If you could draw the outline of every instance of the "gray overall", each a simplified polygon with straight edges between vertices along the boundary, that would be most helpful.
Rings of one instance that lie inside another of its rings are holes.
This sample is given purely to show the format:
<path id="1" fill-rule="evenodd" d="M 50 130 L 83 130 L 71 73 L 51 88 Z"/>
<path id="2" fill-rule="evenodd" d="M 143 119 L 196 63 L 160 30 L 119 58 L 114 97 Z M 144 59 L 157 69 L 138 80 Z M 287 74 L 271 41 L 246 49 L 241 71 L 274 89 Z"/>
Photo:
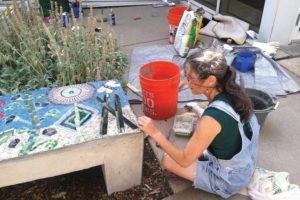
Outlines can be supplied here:
<path id="1" fill-rule="evenodd" d="M 223 111 L 235 119 L 238 123 L 239 131 L 241 136 L 242 142 L 242 146 L 241 151 L 234 156 L 229 160 L 218 159 L 208 151 L 205 151 L 204 155 L 204 159 L 198 160 L 196 168 L 196 177 L 194 181 L 194 187 L 200 189 L 204 190 L 208 192 L 216 194 L 224 198 L 227 198 L 234 194 L 235 194 L 242 190 L 249 182 L 251 177 L 254 172 L 256 165 L 257 152 L 258 148 L 259 131 L 260 127 L 254 114 L 249 121 L 253 133 L 250 141 L 245 134 L 243 128 L 244 124 L 240 121 L 240 117 L 233 109 L 230 105 L 222 101 L 214 101 L 208 107 L 213 107 Z"/>

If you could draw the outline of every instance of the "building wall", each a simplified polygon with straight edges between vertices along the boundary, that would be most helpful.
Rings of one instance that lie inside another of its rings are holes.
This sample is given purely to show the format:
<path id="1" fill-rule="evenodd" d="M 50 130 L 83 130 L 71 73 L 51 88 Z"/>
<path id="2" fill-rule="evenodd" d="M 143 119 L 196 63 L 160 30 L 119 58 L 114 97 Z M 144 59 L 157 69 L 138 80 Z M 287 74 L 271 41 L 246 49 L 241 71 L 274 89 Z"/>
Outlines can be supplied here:
<path id="1" fill-rule="evenodd" d="M 262 17 L 261 23 L 258 36 L 259 41 L 264 42 L 266 42 L 270 40 L 271 35 L 273 28 L 274 23 L 276 15 L 276 12 L 278 8 L 279 2 L 281 0 L 266 0 L 265 2 L 264 11 Z"/>
<path id="2" fill-rule="evenodd" d="M 290 43 L 293 31 L 295 27 L 297 15 L 299 4 L 299 0 L 280 0 L 279 4 L 279 8 L 277 13 L 274 25 L 273 32 L 270 39 L 272 41 L 274 40 L 285 44 Z"/>
<path id="3" fill-rule="evenodd" d="M 298 13 L 298 9 L 300 4 L 300 0 L 266 0 L 264 11 L 260 28 L 259 32 L 258 39 L 263 42 L 277 41 L 281 44 L 285 45 L 290 43 L 292 38 L 292 34 L 293 34 Z"/>

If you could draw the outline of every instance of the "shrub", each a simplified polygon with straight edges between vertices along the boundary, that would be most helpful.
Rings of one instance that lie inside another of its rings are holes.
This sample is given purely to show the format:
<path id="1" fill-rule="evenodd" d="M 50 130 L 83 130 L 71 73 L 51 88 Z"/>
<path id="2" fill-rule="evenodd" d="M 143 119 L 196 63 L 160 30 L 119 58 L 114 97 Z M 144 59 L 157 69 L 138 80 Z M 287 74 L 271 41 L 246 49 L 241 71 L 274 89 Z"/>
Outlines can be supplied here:
<path id="1" fill-rule="evenodd" d="M 2 17 L 0 25 L 0 93 L 4 94 L 46 87 L 51 87 L 67 85 L 99 80 L 117 79 L 121 80 L 123 72 L 127 65 L 127 58 L 121 51 L 112 29 L 106 29 L 101 25 L 101 32 L 95 32 L 96 25 L 96 21 L 91 8 L 88 20 L 87 27 L 83 27 L 83 16 L 80 16 L 79 21 L 74 20 L 73 12 L 70 21 L 74 22 L 72 27 L 69 23 L 65 29 L 63 26 L 62 17 L 62 13 L 51 13 L 52 21 L 48 24 L 44 23 L 39 10 L 21 3 L 21 6 L 14 5 L 14 11 L 7 17 Z M 58 11 L 63 9 L 52 9 Z M 36 0 L 35 5 L 39 5 Z"/>

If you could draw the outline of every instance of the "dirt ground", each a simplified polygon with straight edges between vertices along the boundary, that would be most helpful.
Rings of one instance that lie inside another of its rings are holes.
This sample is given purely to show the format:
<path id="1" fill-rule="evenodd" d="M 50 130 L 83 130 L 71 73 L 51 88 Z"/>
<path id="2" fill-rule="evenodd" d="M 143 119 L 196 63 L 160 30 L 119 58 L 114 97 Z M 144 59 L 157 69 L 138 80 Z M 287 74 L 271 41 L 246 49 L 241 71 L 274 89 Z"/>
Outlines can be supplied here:
<path id="1" fill-rule="evenodd" d="M 145 199 L 146 200 L 159 200 L 172 194 L 173 193 L 166 179 L 165 172 L 161 169 L 157 160 L 147 140 L 145 140 L 143 171 L 142 184 L 131 189 L 121 192 L 116 192 L 109 196 L 106 193 L 106 189 L 103 175 L 101 170 L 101 166 L 99 166 L 84 170 L 50 178 L 30 182 L 2 188 L 0 188 L 0 200 L 37 200 L 58 199 L 81 200 L 92 200 L 96 199 L 113 200 L 134 199 L 139 200 Z"/>

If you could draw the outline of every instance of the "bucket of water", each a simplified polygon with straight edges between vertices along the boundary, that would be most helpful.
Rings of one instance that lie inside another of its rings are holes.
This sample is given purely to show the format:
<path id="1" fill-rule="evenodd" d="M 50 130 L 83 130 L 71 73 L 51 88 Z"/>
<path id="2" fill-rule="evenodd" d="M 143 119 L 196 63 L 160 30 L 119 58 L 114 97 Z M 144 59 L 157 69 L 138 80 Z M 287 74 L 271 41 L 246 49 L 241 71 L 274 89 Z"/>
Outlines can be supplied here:
<path id="1" fill-rule="evenodd" d="M 277 108 L 279 104 L 278 102 L 276 103 L 274 102 L 272 97 L 267 93 L 260 90 L 258 90 L 250 88 L 246 88 L 245 90 L 247 95 L 249 96 L 253 104 L 254 108 L 254 113 L 256 116 L 261 127 L 263 125 L 266 118 L 269 113 L 273 110 L 277 109 Z"/>
<path id="2" fill-rule="evenodd" d="M 168 19 L 169 27 L 169 43 L 172 44 L 174 43 L 175 38 L 178 26 L 179 26 L 179 24 L 184 12 L 187 8 L 186 6 L 181 6 L 177 7 L 174 7 L 169 9 L 167 19 Z"/>
<path id="3" fill-rule="evenodd" d="M 169 118 L 175 115 L 177 111 L 178 92 L 178 88 L 180 80 L 180 67 L 176 64 L 171 62 L 165 61 L 153 61 L 155 62 L 150 62 L 142 66 L 139 72 L 140 83 L 142 91 L 144 110 L 145 115 L 153 119 L 161 120 Z"/>

